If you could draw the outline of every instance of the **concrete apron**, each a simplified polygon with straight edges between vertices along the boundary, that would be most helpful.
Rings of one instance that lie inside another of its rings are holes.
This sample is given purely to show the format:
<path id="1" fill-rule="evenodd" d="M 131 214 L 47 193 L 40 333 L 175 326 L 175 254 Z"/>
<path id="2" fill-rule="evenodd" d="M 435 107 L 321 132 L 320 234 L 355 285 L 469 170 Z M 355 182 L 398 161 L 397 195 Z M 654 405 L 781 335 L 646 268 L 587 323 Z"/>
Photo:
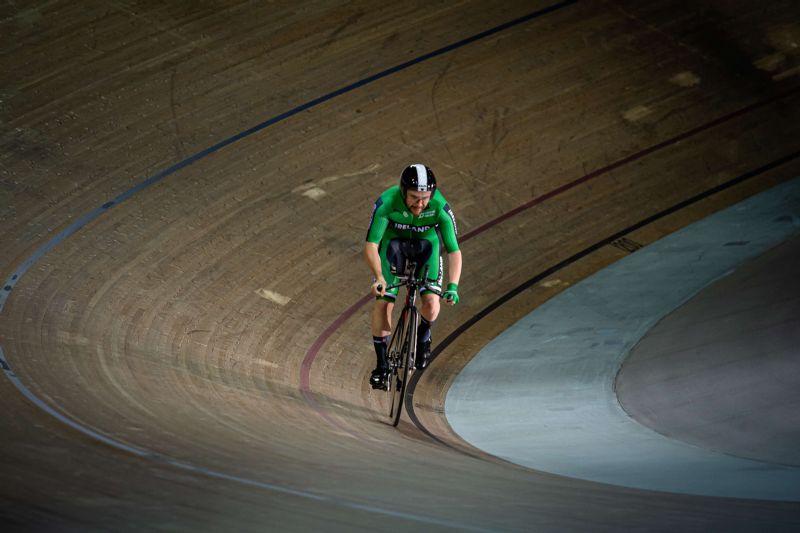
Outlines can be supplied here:
<path id="1" fill-rule="evenodd" d="M 457 377 L 447 395 L 445 412 L 451 426 L 465 440 L 487 452 L 526 467 L 565 476 L 634 488 L 699 495 L 792 501 L 800 501 L 800 468 L 741 459 L 667 438 L 634 421 L 621 409 L 614 391 L 614 379 L 626 355 L 656 322 L 743 262 L 763 254 L 800 230 L 800 178 L 796 178 L 704 219 L 639 250 L 554 297 L 489 343 Z"/>

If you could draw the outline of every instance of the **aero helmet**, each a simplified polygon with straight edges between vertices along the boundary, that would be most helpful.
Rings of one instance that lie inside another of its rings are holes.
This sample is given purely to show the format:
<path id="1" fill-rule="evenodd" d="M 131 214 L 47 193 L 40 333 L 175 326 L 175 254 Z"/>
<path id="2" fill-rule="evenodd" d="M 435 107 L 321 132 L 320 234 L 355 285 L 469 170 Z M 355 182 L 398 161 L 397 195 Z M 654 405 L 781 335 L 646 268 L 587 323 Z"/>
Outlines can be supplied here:
<path id="1" fill-rule="evenodd" d="M 403 195 L 405 196 L 407 190 L 411 190 L 423 192 L 434 192 L 436 188 L 436 179 L 430 168 L 422 164 L 412 164 L 404 169 L 401 176 L 400 184 Z"/>

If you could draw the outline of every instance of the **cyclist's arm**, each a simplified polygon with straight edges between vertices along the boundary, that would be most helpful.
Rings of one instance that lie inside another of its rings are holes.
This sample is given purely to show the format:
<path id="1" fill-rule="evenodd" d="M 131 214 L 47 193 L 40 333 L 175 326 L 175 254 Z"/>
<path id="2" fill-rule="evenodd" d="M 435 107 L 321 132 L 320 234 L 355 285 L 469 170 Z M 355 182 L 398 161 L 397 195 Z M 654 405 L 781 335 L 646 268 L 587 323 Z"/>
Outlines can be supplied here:
<path id="1" fill-rule="evenodd" d="M 462 254 L 460 250 L 457 250 L 448 254 L 448 274 L 449 282 L 452 283 L 458 284 L 460 279 L 462 268 Z"/>
<path id="2" fill-rule="evenodd" d="M 379 252 L 379 244 L 388 226 L 389 221 L 384 211 L 382 198 L 378 198 L 373 207 L 373 211 L 368 230 L 364 251 L 365 259 L 376 281 L 372 284 L 372 293 L 377 296 L 382 296 L 387 285 L 382 273 L 381 259 Z M 377 290 L 379 285 L 382 290 Z"/>
<path id="3" fill-rule="evenodd" d="M 389 225 L 389 221 L 387 211 L 387 207 L 384 203 L 383 198 L 379 197 L 374 204 L 367 232 L 366 241 L 375 244 L 379 244 Z"/>
<path id="4" fill-rule="evenodd" d="M 451 288 L 455 291 L 460 280 L 462 269 L 462 255 L 458 245 L 457 234 L 457 226 L 454 212 L 446 202 L 441 212 L 439 220 L 439 225 L 441 232 L 443 244 L 448 254 L 448 276 L 449 282 L 447 286 L 449 292 Z M 448 299 L 449 305 L 454 305 L 459 299 Z"/>
<path id="5" fill-rule="evenodd" d="M 378 244 L 370 242 L 366 242 L 365 245 L 364 253 L 366 261 L 376 280 L 383 280 L 381 264 L 381 259 L 379 253 L 379 248 Z"/>
<path id="6" fill-rule="evenodd" d="M 443 243 L 446 251 L 450 254 L 459 250 L 459 247 L 457 237 L 457 226 L 454 213 L 450 207 L 446 202 L 439 215 L 439 219 L 438 221 Z"/>

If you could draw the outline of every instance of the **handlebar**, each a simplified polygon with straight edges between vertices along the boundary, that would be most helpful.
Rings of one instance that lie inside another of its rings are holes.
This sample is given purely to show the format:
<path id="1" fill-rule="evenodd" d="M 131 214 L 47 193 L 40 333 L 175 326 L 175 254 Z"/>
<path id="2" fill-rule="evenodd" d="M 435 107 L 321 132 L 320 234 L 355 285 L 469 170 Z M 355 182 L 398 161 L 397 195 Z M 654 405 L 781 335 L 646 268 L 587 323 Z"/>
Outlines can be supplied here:
<path id="1" fill-rule="evenodd" d="M 428 284 L 427 274 L 429 270 L 429 265 L 425 265 L 421 278 L 414 278 L 411 274 L 404 276 L 398 276 L 399 282 L 394 284 L 388 285 L 384 290 L 389 290 L 395 288 L 405 286 L 416 289 L 425 289 L 441 297 L 442 295 L 442 291 Z M 416 271 L 416 264 L 411 262 L 407 271 L 412 273 Z M 383 288 L 380 284 L 377 287 L 378 292 L 382 292 Z"/>
<path id="2" fill-rule="evenodd" d="M 425 289 L 439 296 L 442 296 L 442 291 L 435 287 L 428 284 L 426 280 L 409 278 L 402 281 L 398 283 L 389 285 L 385 288 L 388 290 L 399 287 L 406 286 L 422 289 Z M 380 293 L 382 287 L 378 286 L 377 288 Z"/>

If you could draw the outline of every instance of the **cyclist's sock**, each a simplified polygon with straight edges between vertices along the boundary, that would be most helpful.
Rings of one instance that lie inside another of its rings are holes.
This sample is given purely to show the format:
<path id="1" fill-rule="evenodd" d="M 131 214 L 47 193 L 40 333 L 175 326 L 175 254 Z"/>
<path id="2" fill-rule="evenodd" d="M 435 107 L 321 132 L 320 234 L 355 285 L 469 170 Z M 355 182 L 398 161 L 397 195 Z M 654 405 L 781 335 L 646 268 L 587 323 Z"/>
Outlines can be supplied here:
<path id="1" fill-rule="evenodd" d="M 417 341 L 418 345 L 431 339 L 431 328 L 432 322 L 430 322 L 423 317 L 419 317 L 421 318 L 417 333 Z"/>
<path id="2" fill-rule="evenodd" d="M 373 336 L 373 340 L 377 361 L 377 368 L 386 368 L 388 365 L 386 357 L 387 349 L 388 337 Z"/>

